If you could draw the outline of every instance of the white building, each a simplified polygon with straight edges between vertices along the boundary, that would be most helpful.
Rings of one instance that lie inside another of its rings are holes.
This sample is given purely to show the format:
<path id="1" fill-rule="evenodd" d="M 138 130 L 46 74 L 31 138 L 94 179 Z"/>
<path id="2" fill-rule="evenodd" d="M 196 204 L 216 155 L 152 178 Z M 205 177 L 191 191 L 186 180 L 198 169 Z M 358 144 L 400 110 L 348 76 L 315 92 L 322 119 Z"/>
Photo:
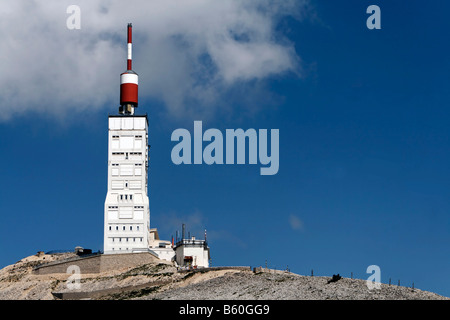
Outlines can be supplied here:
<path id="1" fill-rule="evenodd" d="M 109 117 L 108 179 L 108 188 L 104 211 L 104 253 L 145 252 L 149 250 L 150 238 L 150 219 L 149 200 L 147 192 L 148 148 L 148 123 L 147 116 L 124 116 L 118 115 Z"/>
<path id="2" fill-rule="evenodd" d="M 171 261 L 174 256 L 174 251 L 170 242 L 160 240 L 156 229 L 150 229 L 150 215 L 148 191 L 148 155 L 149 151 L 148 142 L 148 120 L 147 115 L 135 115 L 135 109 L 138 105 L 138 75 L 132 69 L 132 26 L 130 22 L 127 27 L 128 40 L 127 45 L 127 70 L 120 75 L 120 100 L 119 115 L 110 115 L 108 119 L 109 123 L 108 146 L 108 186 L 104 209 L 104 254 L 150 252 L 163 259 Z"/>
<path id="3" fill-rule="evenodd" d="M 104 254 L 151 252 L 163 260 L 171 261 L 175 254 L 170 241 L 160 240 L 157 229 L 150 229 L 150 215 L 148 191 L 148 120 L 146 115 L 109 115 L 108 181 L 108 190 L 105 202 L 104 213 Z"/>
<path id="4" fill-rule="evenodd" d="M 182 239 L 176 243 L 175 249 L 176 261 L 177 265 L 181 267 L 194 268 L 208 268 L 209 266 L 210 255 L 209 248 L 207 244 L 206 240 L 198 240 L 193 237 L 189 239 Z"/>

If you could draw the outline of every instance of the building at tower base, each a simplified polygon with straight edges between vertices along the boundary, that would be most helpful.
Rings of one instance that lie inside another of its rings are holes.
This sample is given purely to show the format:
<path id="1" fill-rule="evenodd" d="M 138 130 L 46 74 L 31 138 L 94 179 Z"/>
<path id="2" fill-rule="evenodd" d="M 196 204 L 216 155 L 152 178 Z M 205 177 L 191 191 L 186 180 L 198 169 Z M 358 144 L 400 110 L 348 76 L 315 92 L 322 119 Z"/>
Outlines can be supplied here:
<path id="1" fill-rule="evenodd" d="M 189 238 L 191 239 L 182 239 L 177 242 L 175 248 L 175 257 L 176 263 L 179 267 L 186 268 L 209 268 L 210 252 L 206 240 L 199 240 L 194 237 Z"/>
<path id="2" fill-rule="evenodd" d="M 154 229 L 150 229 L 150 241 L 149 248 L 151 251 L 153 253 L 161 259 L 163 260 L 170 261 L 174 261 L 175 256 L 175 252 L 172 244 L 171 241 L 163 240 L 160 239 L 156 228 L 152 228 Z"/>

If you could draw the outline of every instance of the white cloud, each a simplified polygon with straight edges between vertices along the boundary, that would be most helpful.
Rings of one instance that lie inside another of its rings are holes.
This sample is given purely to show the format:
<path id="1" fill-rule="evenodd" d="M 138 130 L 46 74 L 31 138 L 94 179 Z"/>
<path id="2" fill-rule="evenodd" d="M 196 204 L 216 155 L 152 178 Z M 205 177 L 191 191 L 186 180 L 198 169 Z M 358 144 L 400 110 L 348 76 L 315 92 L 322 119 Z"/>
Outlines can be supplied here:
<path id="1" fill-rule="evenodd" d="M 276 31 L 278 18 L 288 15 L 301 18 L 306 1 L 232 0 L 198 0 L 158 1 L 138 0 L 123 1 L 93 0 L 66 1 L 46 0 L 3 0 L 0 9 L 0 49 L 2 62 L 0 66 L 0 119 L 4 120 L 17 114 L 33 111 L 59 116 L 92 108 L 96 110 L 107 105 L 111 113 L 117 110 L 119 94 L 119 75 L 126 67 L 126 24 L 132 21 L 134 28 L 133 67 L 140 76 L 140 99 L 146 96 L 162 100 L 170 115 L 182 115 L 188 113 L 213 112 L 230 87 L 288 72 L 300 73 L 300 59 L 291 43 Z M 66 26 L 67 15 L 66 10 L 71 3 L 81 7 L 81 30 L 69 30 Z"/>
<path id="2" fill-rule="evenodd" d="M 177 230 L 179 232 L 178 236 L 181 238 L 182 225 L 185 224 L 186 228 L 186 233 L 185 237 L 188 238 L 188 231 L 192 236 L 196 236 L 198 238 L 203 239 L 204 235 L 205 227 L 205 217 L 200 211 L 196 210 L 192 213 L 188 214 L 181 214 L 174 212 L 168 212 L 160 215 L 160 223 L 159 221 L 160 228 L 159 232 L 161 232 L 167 236 L 170 234 L 176 235 L 174 234 Z M 163 238 L 165 236 L 160 234 Z"/>
<path id="3" fill-rule="evenodd" d="M 208 241 L 216 243 L 220 241 L 220 242 L 224 242 L 228 244 L 229 247 L 233 246 L 237 247 L 241 249 L 245 249 L 249 248 L 247 242 L 240 237 L 235 235 L 234 233 L 228 230 L 223 229 L 221 230 L 214 230 L 208 231 L 207 236 Z"/>
<path id="4" fill-rule="evenodd" d="M 174 233 L 178 231 L 178 237 L 181 238 L 182 228 L 182 224 L 185 224 L 186 232 L 185 237 L 187 238 L 189 234 L 196 237 L 199 239 L 204 239 L 205 231 L 207 232 L 207 240 L 210 242 L 226 242 L 241 248 L 247 248 L 246 242 L 228 230 L 219 228 L 209 225 L 212 229 L 208 229 L 208 218 L 198 210 L 195 210 L 194 212 L 186 214 L 187 213 L 167 212 L 160 215 L 158 225 L 159 225 L 158 229 L 160 237 L 164 238 L 170 235 L 177 236 Z"/>
<path id="5" fill-rule="evenodd" d="M 303 230 L 304 226 L 303 221 L 295 215 L 291 214 L 289 217 L 289 224 L 293 230 Z"/>

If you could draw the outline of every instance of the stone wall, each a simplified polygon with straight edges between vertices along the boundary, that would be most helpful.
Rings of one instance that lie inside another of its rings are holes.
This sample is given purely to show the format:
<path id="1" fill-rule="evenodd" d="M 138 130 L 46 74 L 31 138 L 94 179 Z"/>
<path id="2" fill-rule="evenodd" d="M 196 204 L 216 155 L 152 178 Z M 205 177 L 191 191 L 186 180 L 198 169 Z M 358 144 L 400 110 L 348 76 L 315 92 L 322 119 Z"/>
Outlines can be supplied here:
<path id="1" fill-rule="evenodd" d="M 115 254 L 101 255 L 100 272 L 112 271 L 124 268 L 134 267 L 140 265 L 152 263 L 156 263 L 171 264 L 171 263 L 160 259 L 155 255 L 151 253 L 139 253 L 119 254 Z"/>
<path id="2" fill-rule="evenodd" d="M 38 275 L 61 273 L 66 273 L 69 266 L 74 265 L 79 267 L 81 274 L 88 274 L 104 272 L 117 270 L 125 268 L 129 268 L 144 264 L 153 263 L 161 263 L 170 264 L 169 262 L 158 259 L 155 255 L 145 252 L 147 253 L 133 253 L 97 255 L 86 257 L 82 257 L 44 264 L 36 267 L 35 266 L 34 273 Z"/>

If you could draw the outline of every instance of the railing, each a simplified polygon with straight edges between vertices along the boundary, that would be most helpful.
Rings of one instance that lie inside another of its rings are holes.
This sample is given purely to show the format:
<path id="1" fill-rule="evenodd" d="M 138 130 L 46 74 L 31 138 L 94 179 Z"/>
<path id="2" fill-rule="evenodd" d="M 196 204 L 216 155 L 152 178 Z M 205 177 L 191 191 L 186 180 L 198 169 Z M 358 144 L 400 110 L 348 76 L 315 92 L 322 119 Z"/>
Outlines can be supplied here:
<path id="1" fill-rule="evenodd" d="M 175 247 L 182 245 L 186 245 L 203 247 L 207 248 L 207 243 L 205 240 L 189 239 L 182 239 L 175 243 Z"/>

